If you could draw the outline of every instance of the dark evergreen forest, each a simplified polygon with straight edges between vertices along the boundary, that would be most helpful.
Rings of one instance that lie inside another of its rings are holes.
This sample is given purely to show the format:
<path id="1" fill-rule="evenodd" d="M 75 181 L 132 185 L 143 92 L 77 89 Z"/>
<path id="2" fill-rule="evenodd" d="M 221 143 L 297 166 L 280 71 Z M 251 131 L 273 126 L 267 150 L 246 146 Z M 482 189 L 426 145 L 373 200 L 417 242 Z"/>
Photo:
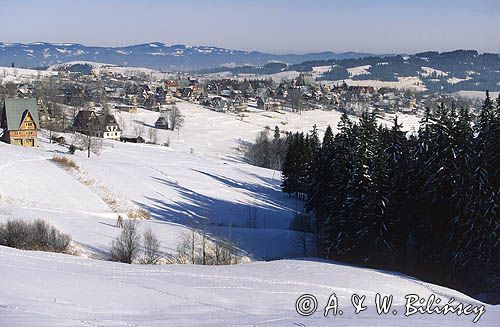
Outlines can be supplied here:
<path id="1" fill-rule="evenodd" d="M 500 97 L 494 102 L 488 93 L 479 114 L 472 114 L 468 108 L 440 105 L 436 111 L 427 110 L 417 134 L 409 135 L 401 130 L 401 124 L 395 119 L 391 128 L 377 125 L 375 114 L 364 114 L 357 123 L 344 114 L 338 126 L 339 131 L 335 136 L 329 126 L 321 142 L 315 128 L 309 133 L 289 134 L 285 141 L 286 146 L 282 168 L 282 190 L 288 194 L 305 200 L 307 213 L 316 238 L 317 254 L 323 257 L 369 267 L 397 270 L 433 282 L 453 287 L 473 295 L 483 293 L 498 294 L 500 290 L 500 214 Z"/>

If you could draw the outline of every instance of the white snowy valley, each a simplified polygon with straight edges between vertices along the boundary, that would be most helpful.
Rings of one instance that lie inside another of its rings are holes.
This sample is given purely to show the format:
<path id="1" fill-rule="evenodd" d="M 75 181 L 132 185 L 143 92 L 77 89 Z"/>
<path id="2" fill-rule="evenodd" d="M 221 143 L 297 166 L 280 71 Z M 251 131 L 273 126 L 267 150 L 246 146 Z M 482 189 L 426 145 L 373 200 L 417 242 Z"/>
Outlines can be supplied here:
<path id="1" fill-rule="evenodd" d="M 302 114 L 269 112 L 252 109 L 243 117 L 233 114 L 213 112 L 195 104 L 181 102 L 177 104 L 186 120 L 180 131 L 158 130 L 158 144 L 169 142 L 169 146 L 105 141 L 100 153 L 87 158 L 86 152 L 79 151 L 70 156 L 67 147 L 49 143 L 47 131 L 40 133 L 38 148 L 26 148 L 0 143 L 0 224 L 12 219 L 32 220 L 41 218 L 72 237 L 73 255 L 18 250 L 0 246 L 0 326 L 333 326 L 499 326 L 500 307 L 484 304 L 454 290 L 431 284 L 397 273 L 355 267 L 335 262 L 303 257 L 303 252 L 293 240 L 294 233 L 288 229 L 290 221 L 303 206 L 302 202 L 280 191 L 280 172 L 248 165 L 243 159 L 242 144 L 253 141 L 262 128 L 278 126 L 283 131 L 309 131 L 315 123 L 321 133 L 329 125 L 336 127 L 340 117 L 338 112 L 313 110 Z M 195 221 L 208 220 L 207 233 L 213 237 L 230 237 L 238 247 L 243 262 L 237 265 L 205 266 L 188 264 L 132 265 L 106 261 L 112 242 L 121 232 L 116 226 L 117 218 L 140 209 L 147 210 L 151 219 L 137 220 L 141 231 L 151 228 L 161 242 L 161 253 L 174 256 L 181 240 Z M 440 314 L 416 313 L 405 317 L 407 298 L 410 293 L 427 300 L 432 294 L 441 299 L 441 304 L 484 306 L 484 312 L 477 323 L 472 323 L 477 314 Z M 145 139 L 160 114 L 140 109 L 136 114 L 114 113 L 126 135 L 143 126 Z M 296 300 L 305 293 L 317 297 L 318 309 L 311 316 L 300 316 L 296 310 Z M 377 314 L 375 303 L 376 294 L 393 295 L 392 309 L 386 314 Z M 55 155 L 71 158 L 79 168 L 72 171 L 65 170 L 52 160 Z M 328 299 L 334 292 L 342 314 L 324 316 Z M 355 314 L 351 298 L 353 294 L 365 297 L 366 310 Z M 419 116 L 401 115 L 406 130 L 417 129 Z M 248 219 L 254 217 L 254 226 L 249 226 Z M 390 124 L 392 118 L 388 115 L 385 123 Z"/>

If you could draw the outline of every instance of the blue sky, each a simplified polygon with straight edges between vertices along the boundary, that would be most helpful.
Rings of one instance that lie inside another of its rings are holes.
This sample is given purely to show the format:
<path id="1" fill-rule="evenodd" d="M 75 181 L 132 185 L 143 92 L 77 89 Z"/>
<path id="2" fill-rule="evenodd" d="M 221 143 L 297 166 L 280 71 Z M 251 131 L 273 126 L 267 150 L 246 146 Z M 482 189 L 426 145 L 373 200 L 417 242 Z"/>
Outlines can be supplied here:
<path id="1" fill-rule="evenodd" d="M 500 0 L 318 0 L 231 0 L 184 0 L 180 1 L 140 0 L 0 0 L 1 15 L 0 42 L 68 42 L 96 45 L 114 46 L 159 41 L 169 44 L 212 45 L 235 49 L 256 50 L 277 53 L 331 51 L 339 52 L 350 51 L 380 53 L 412 53 L 425 50 L 449 50 L 461 48 L 476 49 L 482 52 L 500 52 Z"/>

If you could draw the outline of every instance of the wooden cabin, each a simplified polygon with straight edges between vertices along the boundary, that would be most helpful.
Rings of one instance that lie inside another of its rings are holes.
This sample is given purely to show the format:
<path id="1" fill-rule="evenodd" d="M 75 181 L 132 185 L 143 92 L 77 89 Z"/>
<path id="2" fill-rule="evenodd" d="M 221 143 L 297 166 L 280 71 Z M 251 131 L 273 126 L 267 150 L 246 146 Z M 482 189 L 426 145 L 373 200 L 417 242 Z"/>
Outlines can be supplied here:
<path id="1" fill-rule="evenodd" d="M 162 129 L 169 129 L 169 126 L 168 121 L 166 117 L 160 116 L 155 123 L 155 128 Z"/>
<path id="2" fill-rule="evenodd" d="M 29 147 L 33 147 L 37 146 L 37 129 L 39 125 L 39 119 L 37 101 L 33 98 L 8 98 L 0 103 L 0 140 L 11 144 Z"/>

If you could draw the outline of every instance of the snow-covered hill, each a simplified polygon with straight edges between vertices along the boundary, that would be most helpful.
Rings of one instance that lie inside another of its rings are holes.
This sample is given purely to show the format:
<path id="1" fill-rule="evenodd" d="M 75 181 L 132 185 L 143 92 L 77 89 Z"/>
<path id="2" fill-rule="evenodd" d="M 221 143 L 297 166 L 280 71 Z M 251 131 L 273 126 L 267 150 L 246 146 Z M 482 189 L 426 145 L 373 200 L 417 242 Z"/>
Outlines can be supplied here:
<path id="1" fill-rule="evenodd" d="M 409 326 L 496 326 L 500 317 L 500 307 L 486 305 L 484 313 L 477 324 L 473 324 L 474 314 L 468 316 L 417 314 L 405 318 L 405 295 L 413 293 L 425 298 L 434 293 L 444 303 L 454 297 L 454 304 L 469 303 L 477 307 L 482 304 L 458 292 L 399 275 L 327 262 L 300 260 L 289 260 L 244 264 L 232 266 L 205 266 L 183 265 L 151 266 L 130 265 L 100 261 L 64 255 L 24 251 L 0 247 L 0 325 L 12 327 L 29 326 L 162 326 Z M 318 301 L 318 311 L 311 316 L 302 318 L 295 310 L 295 303 L 298 297 L 305 293 L 314 295 Z M 391 310 L 396 310 L 397 314 L 377 315 L 374 304 L 376 293 L 395 296 Z M 323 310 L 331 293 L 336 295 L 342 315 L 323 317 Z M 350 301 L 352 294 L 365 295 L 367 310 L 355 315 Z"/>
<path id="2" fill-rule="evenodd" d="M 302 207 L 302 202 L 281 192 L 279 172 L 252 166 L 242 161 L 242 149 L 245 143 L 253 141 L 257 134 L 266 127 L 279 126 L 282 131 L 308 131 L 316 123 L 321 134 L 329 123 L 334 128 L 340 119 L 339 112 L 321 111 L 309 111 L 302 114 L 269 112 L 253 109 L 243 116 L 213 112 L 198 105 L 182 102 L 177 104 L 185 118 L 185 126 L 178 132 L 158 130 L 158 144 L 169 142 L 170 146 L 125 143 L 105 141 L 101 154 L 88 159 L 85 152 L 77 152 L 72 158 L 80 168 L 78 174 L 69 174 L 49 160 L 55 155 L 64 155 L 68 148 L 49 143 L 45 138 L 40 138 L 40 148 L 34 149 L 23 148 L 0 143 L 0 208 L 8 213 L 0 216 L 0 221 L 10 218 L 30 219 L 39 218 L 50 221 L 58 228 L 72 235 L 83 254 L 102 256 L 108 253 L 111 241 L 120 231 L 114 226 L 118 215 L 142 208 L 148 210 L 153 219 L 140 222 L 142 228 L 152 227 L 162 240 L 164 252 L 175 252 L 181 234 L 191 225 L 201 219 L 209 218 L 211 232 L 215 235 L 232 236 L 249 256 L 258 259 L 273 259 L 301 255 L 299 250 L 291 241 L 293 234 L 288 230 L 289 222 Z M 140 109 L 136 114 L 116 113 L 117 120 L 124 130 L 124 135 L 136 135 L 138 126 L 142 128 L 144 137 L 148 139 L 149 131 L 160 114 Z M 407 130 L 414 129 L 418 122 L 417 116 L 401 116 Z M 249 212 L 255 212 L 257 228 L 248 228 Z M 116 203 L 112 209 L 109 202 Z M 392 119 L 387 117 L 386 124 Z"/>
<path id="3" fill-rule="evenodd" d="M 308 111 L 301 114 L 269 112 L 253 109 L 243 116 L 213 112 L 194 104 L 179 102 L 178 106 L 185 117 L 185 125 L 179 133 L 161 130 L 158 135 L 159 143 L 170 141 L 170 146 L 125 143 L 106 141 L 100 154 L 89 159 L 84 152 L 67 155 L 67 148 L 49 143 L 45 137 L 40 137 L 40 147 L 35 149 L 18 147 L 0 143 L 0 223 L 10 219 L 43 219 L 72 236 L 80 257 L 18 250 L 0 247 L 0 326 L 250 326 L 369 325 L 425 326 L 438 324 L 447 326 L 472 325 L 473 316 L 418 315 L 404 318 L 404 295 L 411 293 L 426 297 L 433 293 L 445 300 L 452 297 L 461 302 L 479 303 L 457 292 L 399 275 L 316 260 L 287 260 L 271 262 L 254 262 L 235 266 L 209 267 L 186 265 L 147 266 L 118 264 L 94 259 L 107 257 L 112 240 L 121 232 L 115 225 L 117 216 L 140 207 L 149 211 L 152 219 L 139 221 L 139 229 L 151 228 L 161 241 L 163 253 L 174 253 L 182 235 L 195 220 L 210 218 L 209 233 L 214 236 L 231 236 L 246 255 L 253 260 L 301 257 L 302 253 L 292 241 L 292 232 L 288 230 L 289 221 L 302 206 L 302 202 L 281 193 L 279 172 L 247 165 L 242 159 L 239 145 L 252 141 L 257 133 L 267 126 L 289 131 L 308 131 L 315 122 L 321 133 L 328 124 L 336 127 L 340 113 L 327 111 Z M 137 114 L 115 113 L 126 134 L 134 134 L 141 125 L 147 140 L 149 129 L 160 114 L 140 109 Z M 316 295 L 321 306 L 316 314 L 308 318 L 300 317 L 295 311 L 295 301 L 303 292 Z M 394 295 L 398 316 L 378 317 L 373 306 L 376 292 Z M 325 320 L 320 312 L 328 297 L 335 292 L 346 314 Z M 358 315 L 353 315 L 349 297 L 354 293 L 367 296 L 368 310 Z M 78 171 L 68 172 L 49 160 L 55 155 L 69 156 L 80 166 Z M 499 309 L 488 305 L 479 325 L 493 326 L 500 316 Z M 247 227 L 249 208 L 257 208 L 257 228 Z M 419 118 L 415 116 L 401 116 L 407 130 L 415 126 Z"/>

